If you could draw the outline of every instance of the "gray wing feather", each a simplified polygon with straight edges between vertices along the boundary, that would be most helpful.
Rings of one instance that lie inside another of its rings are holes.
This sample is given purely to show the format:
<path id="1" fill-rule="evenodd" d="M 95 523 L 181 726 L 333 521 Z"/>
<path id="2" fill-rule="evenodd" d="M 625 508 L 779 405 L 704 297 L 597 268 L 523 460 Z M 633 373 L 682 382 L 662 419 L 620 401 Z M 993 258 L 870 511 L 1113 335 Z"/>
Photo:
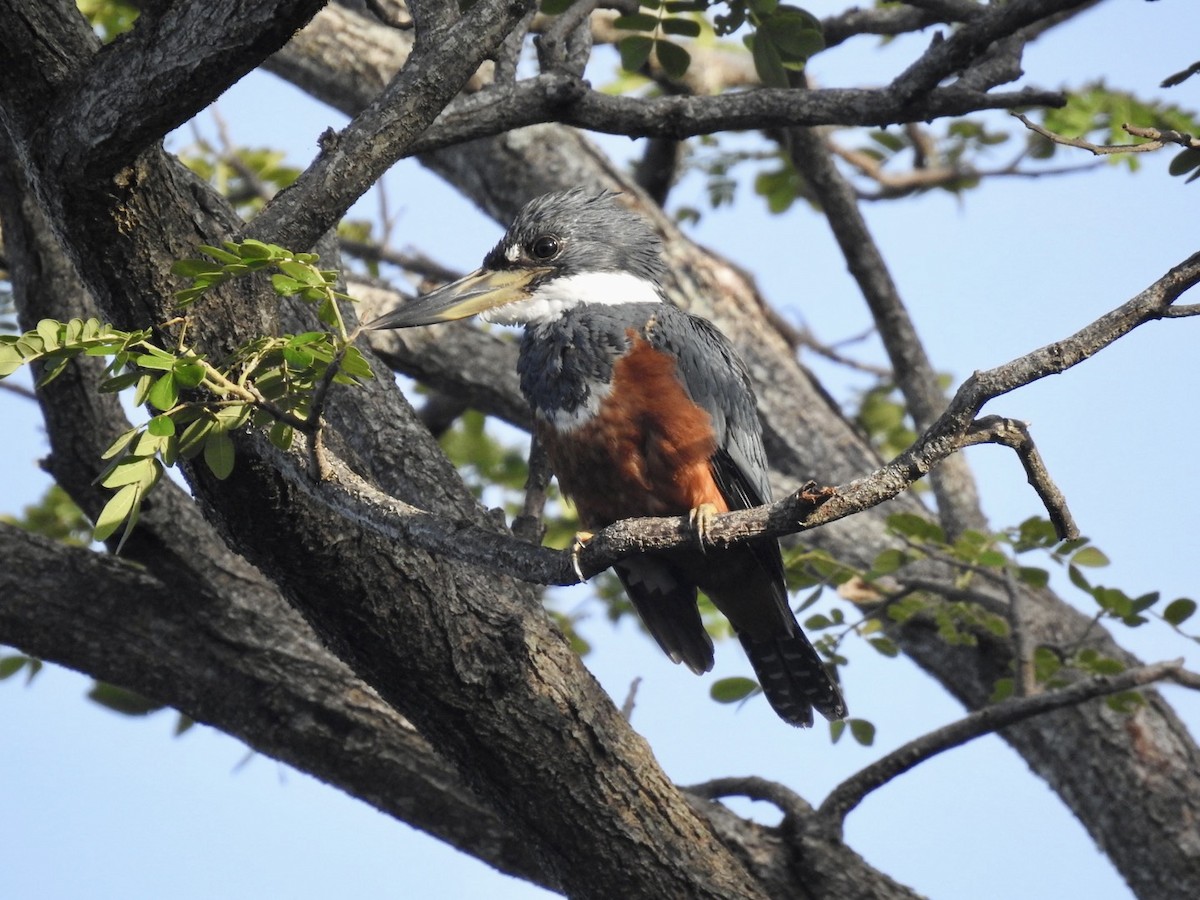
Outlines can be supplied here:
<path id="1" fill-rule="evenodd" d="M 676 356 L 679 375 L 692 399 L 707 411 L 712 420 L 718 450 L 714 462 L 714 472 L 732 508 L 743 508 L 759 505 L 770 500 L 768 469 L 753 390 L 748 372 L 725 336 L 711 322 L 670 307 L 663 307 L 648 328 L 646 338 L 657 348 Z"/>

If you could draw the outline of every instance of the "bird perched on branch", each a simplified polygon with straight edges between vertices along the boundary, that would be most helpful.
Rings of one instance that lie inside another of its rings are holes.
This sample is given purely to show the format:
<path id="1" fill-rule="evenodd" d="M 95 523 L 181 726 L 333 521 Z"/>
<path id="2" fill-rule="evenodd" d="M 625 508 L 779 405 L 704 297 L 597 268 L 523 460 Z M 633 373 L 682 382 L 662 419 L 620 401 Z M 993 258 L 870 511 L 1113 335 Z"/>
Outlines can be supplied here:
<path id="1" fill-rule="evenodd" d="M 518 362 L 522 390 L 533 410 L 537 432 L 564 494 L 572 499 L 586 528 L 598 529 L 624 518 L 689 514 L 697 530 L 698 544 L 629 558 L 613 566 L 645 625 L 671 659 L 700 674 L 713 668 L 713 646 L 697 608 L 697 589 L 703 590 L 734 627 L 773 709 L 794 726 L 812 725 L 814 708 L 831 720 L 846 716 L 844 700 L 790 609 L 778 541 L 766 538 L 723 548 L 705 546 L 704 527 L 713 514 L 760 505 L 770 500 L 767 467 L 754 396 L 746 369 L 722 334 L 709 322 L 667 304 L 661 286 L 665 271 L 659 236 L 643 218 L 624 208 L 613 194 L 573 190 L 541 196 L 525 206 L 479 270 L 404 305 L 369 324 L 376 330 L 452 321 L 476 314 L 493 323 L 526 325 Z"/>

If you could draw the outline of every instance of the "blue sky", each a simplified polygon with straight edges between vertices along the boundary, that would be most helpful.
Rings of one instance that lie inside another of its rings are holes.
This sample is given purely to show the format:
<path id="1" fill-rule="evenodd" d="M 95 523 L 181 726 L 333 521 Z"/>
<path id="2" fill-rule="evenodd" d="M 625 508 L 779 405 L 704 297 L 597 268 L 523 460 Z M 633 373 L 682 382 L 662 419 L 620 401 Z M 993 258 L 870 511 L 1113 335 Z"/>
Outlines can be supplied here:
<path id="1" fill-rule="evenodd" d="M 28 689 L 14 680 L 0 683 L 0 878 L 8 895 L 49 898 L 212 897 L 536 897 L 545 893 L 505 878 L 316 781 L 261 756 L 249 758 L 242 744 L 201 726 L 175 739 L 169 713 L 138 721 L 116 716 L 83 700 L 88 681 L 73 673 L 48 669 Z M 1170 153 L 1144 157 L 1135 177 L 1119 167 L 1054 180 L 998 180 L 960 199 L 946 194 L 866 207 L 866 216 L 936 365 L 957 383 L 974 369 L 990 367 L 1069 334 L 1125 300 L 1196 250 L 1195 212 L 1200 189 L 1165 174 Z M 1007 396 L 985 410 L 1030 421 L 1038 444 L 1084 532 L 1114 560 L 1096 579 L 1135 594 L 1160 588 L 1166 597 L 1200 595 L 1193 545 L 1200 523 L 1194 454 L 1200 441 L 1195 412 L 1200 321 L 1180 320 L 1148 325 L 1077 369 Z M 1052 793 L 998 739 L 988 738 L 941 756 L 873 794 L 847 821 L 847 841 L 872 864 L 934 898 L 1129 897 L 1119 877 Z M 707 682 L 668 662 L 629 621 L 612 630 L 598 613 L 581 627 L 596 648 L 586 663 L 619 702 L 636 676 L 643 679 L 633 720 L 672 777 L 685 784 L 725 775 L 759 774 L 785 783 L 813 801 L 877 755 L 962 714 L 956 703 L 905 660 L 886 660 L 856 647 L 844 680 L 853 711 L 879 727 L 875 748 L 830 744 L 822 728 L 800 733 L 779 723 L 760 699 L 736 711 L 707 700 Z M 798 205 L 782 217 L 770 217 L 745 186 L 733 208 L 706 213 L 694 236 L 753 271 L 767 298 L 830 342 L 859 333 L 870 320 L 822 221 Z M 1196 60 L 1200 7 L 1186 0 L 1112 0 L 1029 50 L 1026 82 L 1051 87 L 1102 76 L 1112 85 L 1200 108 L 1200 77 L 1165 93 L 1156 84 Z M 474 267 L 500 230 L 414 163 L 405 162 L 387 176 L 398 245 L 419 247 L 450 266 Z M 267 75 L 244 78 L 218 105 L 240 144 L 283 146 L 301 166 L 314 156 L 317 134 L 344 121 Z M 33 462 L 46 451 L 34 405 L 0 391 L 0 412 L 10 438 L 0 449 L 0 511 L 14 512 L 37 497 L 47 484 Z M 994 525 L 1013 524 L 1041 510 L 1011 452 L 986 446 L 968 452 Z M 924 36 L 877 53 L 840 51 L 813 61 L 812 72 L 824 86 L 883 83 L 928 39 Z M 1119 638 L 1147 661 L 1185 656 L 1200 668 L 1197 646 L 1151 624 Z M 749 672 L 737 646 L 719 646 L 716 677 Z M 1175 688 L 1166 691 L 1196 734 L 1200 701 Z M 703 206 L 701 183 L 692 177 L 673 195 L 672 204 Z M 852 397 L 855 380 L 814 362 L 841 398 Z M 770 819 L 771 809 L 748 803 L 737 808 Z M 842 4 L 808 3 L 820 15 Z M 629 141 L 605 142 L 627 154 Z"/>

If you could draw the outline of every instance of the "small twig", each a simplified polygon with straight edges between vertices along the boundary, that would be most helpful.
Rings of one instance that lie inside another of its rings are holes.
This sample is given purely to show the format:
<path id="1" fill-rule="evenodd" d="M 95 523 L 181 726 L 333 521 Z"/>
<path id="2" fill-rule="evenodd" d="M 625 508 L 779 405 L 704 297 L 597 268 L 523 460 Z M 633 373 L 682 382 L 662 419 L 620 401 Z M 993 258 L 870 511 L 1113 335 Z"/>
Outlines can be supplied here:
<path id="1" fill-rule="evenodd" d="M 1038 691 L 1031 638 L 1024 613 L 1024 605 L 1027 600 L 1018 588 L 1012 565 L 1004 568 L 1004 582 L 1008 600 L 1008 617 L 1011 629 L 1015 658 L 1014 685 L 1014 695 L 1018 697 L 1034 696 Z"/>
<path id="2" fill-rule="evenodd" d="M 531 434 L 528 468 L 522 511 L 513 522 L 512 529 L 515 536 L 528 542 L 540 544 L 544 531 L 542 520 L 548 485 L 552 474 L 545 449 L 534 430 Z"/>
<path id="3" fill-rule="evenodd" d="M 635 707 L 637 693 L 642 680 L 640 676 L 633 679 L 628 690 L 626 697 L 620 708 L 621 715 L 627 721 L 631 721 L 632 714 Z"/>
<path id="4" fill-rule="evenodd" d="M 772 803 L 783 812 L 787 819 L 801 819 L 812 815 L 813 808 L 804 798 L 784 785 L 756 776 L 719 778 L 695 785 L 680 787 L 682 791 L 706 800 L 715 800 L 731 796 L 741 796 L 752 800 Z"/>
<path id="5" fill-rule="evenodd" d="M 380 244 L 339 237 L 339 246 L 342 253 L 364 260 L 396 266 L 430 281 L 444 283 L 458 279 L 463 273 L 442 265 L 424 254 L 396 251 Z"/>
<path id="6" fill-rule="evenodd" d="M 1176 86 L 1189 78 L 1193 75 L 1200 73 L 1200 60 L 1185 69 L 1169 76 L 1161 82 L 1161 87 L 1166 88 Z"/>
<path id="7" fill-rule="evenodd" d="M 1163 318 L 1179 318 L 1190 317 L 1200 315 L 1200 304 L 1189 304 L 1191 305 L 1172 306 L 1163 313 Z"/>
<path id="8" fill-rule="evenodd" d="M 1052 479 L 1029 432 L 1027 423 L 998 416 L 987 416 L 974 422 L 967 432 L 964 446 L 977 442 L 984 443 L 998 443 L 1011 448 L 1015 451 L 1025 471 L 1028 482 L 1034 489 L 1045 507 L 1059 540 L 1072 540 L 1079 537 L 1079 530 L 1067 505 L 1065 497 Z"/>
<path id="9" fill-rule="evenodd" d="M 1168 677 L 1172 682 L 1184 687 L 1194 690 L 1200 690 L 1200 674 L 1181 668 L 1170 673 Z"/>
<path id="10" fill-rule="evenodd" d="M 587 20 L 590 16 L 601 4 L 601 0 L 576 0 L 569 8 L 554 18 L 548 28 L 535 38 L 541 72 L 566 71 L 576 75 L 582 75 L 582 68 L 578 66 L 578 55 L 571 46 L 578 28 L 588 29 Z M 587 37 L 590 52 L 590 32 Z M 586 53 L 583 61 L 586 62 Z"/>
<path id="11" fill-rule="evenodd" d="M 29 400 L 38 400 L 35 391 L 23 385 L 11 382 L 6 379 L 0 382 L 0 389 L 8 391 Z"/>
<path id="12" fill-rule="evenodd" d="M 1097 676 L 1080 681 L 1062 689 L 1033 696 L 1011 699 L 972 713 L 955 722 L 921 736 L 866 767 L 837 786 L 819 807 L 818 813 L 840 827 L 846 815 L 870 793 L 906 771 L 944 751 L 1033 717 L 1099 697 L 1130 690 L 1166 678 L 1174 678 L 1184 664 L 1181 659 L 1135 668 L 1113 676 Z"/>
<path id="13" fill-rule="evenodd" d="M 1033 122 L 1021 113 L 1012 112 L 1028 129 L 1056 144 L 1078 148 L 1099 156 L 1127 153 L 1153 152 L 1161 149 L 1169 144 L 1177 144 L 1187 148 L 1200 149 L 1200 138 L 1173 130 L 1164 131 L 1153 128 L 1143 128 L 1126 123 L 1122 125 L 1122 129 L 1132 136 L 1146 138 L 1147 142 L 1138 144 L 1106 145 L 1099 145 L 1080 138 L 1072 138 L 1057 134 Z"/>

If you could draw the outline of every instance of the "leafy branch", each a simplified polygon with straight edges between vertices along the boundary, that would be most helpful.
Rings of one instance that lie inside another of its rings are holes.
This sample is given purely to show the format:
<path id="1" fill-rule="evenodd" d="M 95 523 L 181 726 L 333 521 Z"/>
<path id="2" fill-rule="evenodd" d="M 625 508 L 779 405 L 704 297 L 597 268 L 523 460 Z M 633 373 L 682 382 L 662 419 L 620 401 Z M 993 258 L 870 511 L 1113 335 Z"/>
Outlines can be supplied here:
<path id="1" fill-rule="evenodd" d="M 132 388 L 134 406 L 148 405 L 154 414 L 145 422 L 120 434 L 101 456 L 107 463 L 95 481 L 114 492 L 94 522 L 93 539 L 105 540 L 123 526 L 118 553 L 137 523 L 142 504 L 169 466 L 199 457 L 217 479 L 227 478 L 233 470 L 235 454 L 231 433 L 249 424 L 266 430 L 273 445 L 288 450 L 297 429 L 308 437 L 315 458 L 325 395 L 332 384 L 358 384 L 373 374 L 362 354 L 352 345 L 338 302 L 353 299 L 335 289 L 337 272 L 318 269 L 316 254 L 297 254 L 275 245 L 249 240 L 199 248 L 212 259 L 184 259 L 172 268 L 193 283 L 176 294 L 181 311 L 193 306 L 206 292 L 232 279 L 272 270 L 271 285 L 278 295 L 316 303 L 318 319 L 331 330 L 258 338 L 235 350 L 226 361 L 213 361 L 187 344 L 188 314 L 163 323 L 163 332 L 173 334 L 172 346 L 164 346 L 151 329 L 124 331 L 96 319 L 42 320 L 25 334 L 0 336 L 0 379 L 29 363 L 42 366 L 38 386 L 49 383 L 80 355 L 109 359 L 98 390 L 114 393 Z"/>

